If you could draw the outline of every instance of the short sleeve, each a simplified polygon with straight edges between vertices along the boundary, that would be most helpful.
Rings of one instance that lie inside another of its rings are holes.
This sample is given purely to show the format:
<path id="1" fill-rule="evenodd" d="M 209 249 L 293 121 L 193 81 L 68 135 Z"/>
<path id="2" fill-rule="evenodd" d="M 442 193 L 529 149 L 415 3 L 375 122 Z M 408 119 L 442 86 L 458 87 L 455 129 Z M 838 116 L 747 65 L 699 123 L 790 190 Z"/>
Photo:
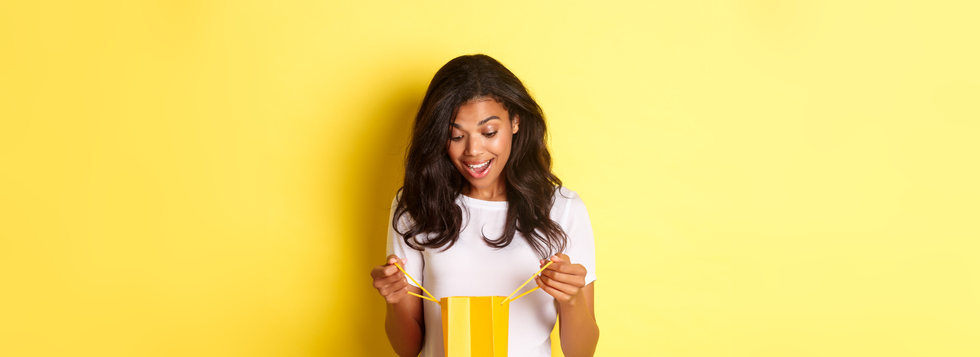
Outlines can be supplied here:
<path id="1" fill-rule="evenodd" d="M 407 245 L 402 235 L 397 232 L 392 224 L 397 204 L 398 197 L 396 196 L 392 201 L 388 223 L 388 229 L 386 249 L 386 256 L 393 254 L 407 261 L 403 268 L 409 275 L 421 284 L 426 284 L 422 281 L 423 277 L 424 260 L 421 252 Z M 398 220 L 399 230 L 404 231 L 406 227 L 410 224 L 410 219 L 406 213 Z M 414 286 L 417 286 L 409 279 L 408 283 Z"/>
<path id="2" fill-rule="evenodd" d="M 584 202 L 579 195 L 569 190 L 562 188 L 560 195 L 567 197 L 566 206 L 566 211 L 563 228 L 568 238 L 568 246 L 566 249 L 566 253 L 574 264 L 581 264 L 588 270 L 585 279 L 585 283 L 589 284 L 593 282 L 597 279 L 596 272 L 595 245 L 593 231 L 589 215 Z"/>

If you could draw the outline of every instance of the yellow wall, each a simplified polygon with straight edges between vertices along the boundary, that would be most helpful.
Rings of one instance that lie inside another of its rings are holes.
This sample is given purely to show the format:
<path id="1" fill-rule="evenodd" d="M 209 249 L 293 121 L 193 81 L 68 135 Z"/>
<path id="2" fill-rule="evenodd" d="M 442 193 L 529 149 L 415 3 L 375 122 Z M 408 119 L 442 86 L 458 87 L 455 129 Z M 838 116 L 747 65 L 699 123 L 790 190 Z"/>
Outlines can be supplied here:
<path id="1" fill-rule="evenodd" d="M 487 52 L 511 68 L 534 92 L 549 117 L 557 173 L 588 204 L 596 234 L 598 256 L 597 317 L 602 330 L 599 356 L 980 356 L 979 182 L 980 90 L 977 7 L 966 2 L 820 1 L 714 1 L 548 2 L 291 1 L 0 2 L 0 356 L 390 356 L 382 327 L 383 301 L 370 286 L 369 269 L 383 260 L 387 206 L 399 183 L 406 130 L 429 79 L 442 64 L 460 54 Z"/>

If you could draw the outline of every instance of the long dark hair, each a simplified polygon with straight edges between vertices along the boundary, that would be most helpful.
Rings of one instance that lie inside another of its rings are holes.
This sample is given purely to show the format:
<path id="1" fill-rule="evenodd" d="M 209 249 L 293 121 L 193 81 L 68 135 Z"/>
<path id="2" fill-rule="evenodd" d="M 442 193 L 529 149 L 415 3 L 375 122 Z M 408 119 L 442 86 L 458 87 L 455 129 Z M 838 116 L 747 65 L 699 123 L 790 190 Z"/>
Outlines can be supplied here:
<path id="1" fill-rule="evenodd" d="M 488 97 L 498 101 L 508 112 L 512 121 L 517 116 L 520 120 L 520 132 L 514 134 L 510 157 L 504 168 L 508 208 L 503 236 L 493 239 L 483 236 L 487 244 L 495 248 L 507 247 L 513 240 L 516 232 L 520 232 L 529 245 L 543 258 L 565 250 L 567 235 L 550 216 L 555 190 L 561 186 L 561 181 L 551 170 L 551 157 L 546 145 L 546 127 L 542 110 L 519 79 L 498 61 L 486 55 L 478 54 L 454 58 L 438 70 L 430 83 L 414 122 L 411 141 L 406 154 L 404 182 L 392 221 L 393 228 L 403 236 L 407 245 L 415 249 L 452 247 L 458 239 L 462 224 L 462 209 L 454 202 L 468 183 L 447 156 L 447 144 L 451 135 L 451 125 L 458 108 L 472 99 Z M 397 223 L 406 213 L 410 216 L 410 222 L 403 232 Z"/>

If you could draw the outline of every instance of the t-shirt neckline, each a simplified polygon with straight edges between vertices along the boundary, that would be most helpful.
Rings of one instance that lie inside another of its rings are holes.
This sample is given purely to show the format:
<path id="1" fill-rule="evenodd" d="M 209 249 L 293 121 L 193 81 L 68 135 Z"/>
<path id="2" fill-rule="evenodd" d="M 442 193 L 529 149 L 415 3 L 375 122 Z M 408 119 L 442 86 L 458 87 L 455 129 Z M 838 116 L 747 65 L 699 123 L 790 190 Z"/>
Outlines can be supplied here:
<path id="1" fill-rule="evenodd" d="M 463 194 L 459 194 L 457 198 L 467 205 L 470 206 L 486 208 L 505 209 L 509 206 L 507 201 L 490 201 L 482 200 L 470 197 Z"/>

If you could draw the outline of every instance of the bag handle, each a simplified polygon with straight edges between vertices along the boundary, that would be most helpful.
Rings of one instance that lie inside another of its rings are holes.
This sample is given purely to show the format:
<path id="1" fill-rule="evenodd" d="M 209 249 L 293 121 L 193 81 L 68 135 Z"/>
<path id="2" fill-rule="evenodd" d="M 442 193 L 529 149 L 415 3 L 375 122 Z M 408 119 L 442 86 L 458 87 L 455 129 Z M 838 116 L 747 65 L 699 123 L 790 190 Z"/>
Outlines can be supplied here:
<path id="1" fill-rule="evenodd" d="M 506 298 L 502 300 L 501 305 L 510 301 L 514 301 L 540 288 L 541 287 L 536 287 L 512 299 L 510 298 L 513 296 L 545 269 L 554 262 L 549 260 L 547 263 L 516 289 Z M 408 294 L 424 299 L 429 300 L 441 305 L 440 301 L 437 299 L 403 269 L 398 263 L 394 263 L 399 270 L 422 290 L 425 294 L 429 295 L 428 297 L 414 293 L 409 291 Z"/>
<path id="2" fill-rule="evenodd" d="M 394 263 L 398 269 L 422 290 L 426 294 L 430 297 L 423 296 L 409 291 L 408 294 L 422 298 L 428 300 L 435 302 L 441 305 L 439 301 L 420 284 L 405 271 L 398 263 Z"/>
<path id="3" fill-rule="evenodd" d="M 549 261 L 526 281 L 501 302 L 501 305 L 507 302 L 517 300 L 517 299 L 526 295 L 530 293 L 539 288 L 540 287 L 536 287 L 518 296 L 511 300 L 510 297 L 517 293 L 517 292 L 531 281 L 539 274 L 554 262 L 549 260 Z"/>

